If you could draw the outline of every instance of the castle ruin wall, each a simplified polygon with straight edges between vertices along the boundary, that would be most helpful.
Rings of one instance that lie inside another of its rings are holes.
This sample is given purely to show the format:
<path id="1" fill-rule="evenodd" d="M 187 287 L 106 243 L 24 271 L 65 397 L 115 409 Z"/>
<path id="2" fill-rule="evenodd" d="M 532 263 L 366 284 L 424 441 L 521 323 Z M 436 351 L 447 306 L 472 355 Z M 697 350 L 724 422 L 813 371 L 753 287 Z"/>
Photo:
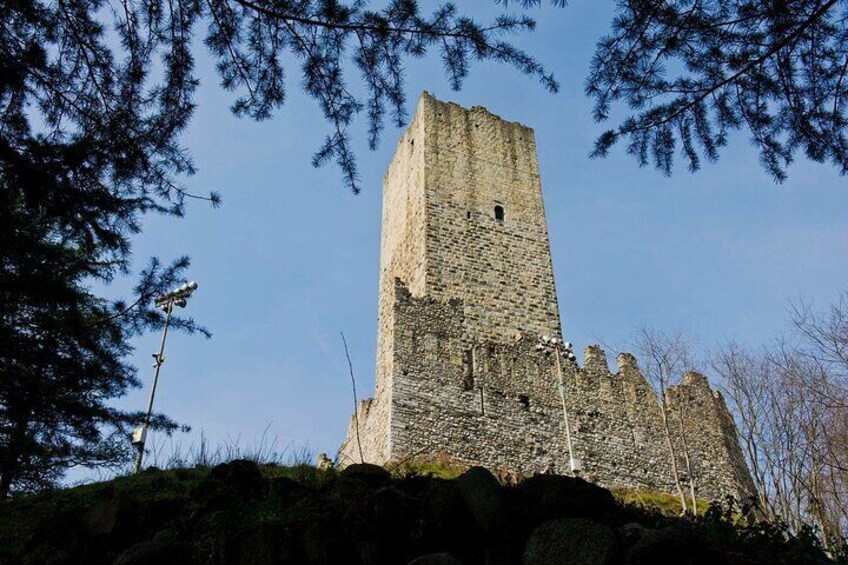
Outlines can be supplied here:
<path id="1" fill-rule="evenodd" d="M 380 464 L 444 455 L 457 463 L 521 473 L 548 472 L 568 473 L 571 469 L 555 362 L 534 349 L 541 335 L 562 336 L 533 130 L 517 123 L 505 121 L 478 106 L 470 109 L 439 101 L 424 92 L 408 129 L 402 136 L 384 178 L 375 398 L 361 401 L 338 456 L 341 466 L 362 460 Z M 631 354 L 618 355 L 616 373 L 610 372 L 604 351 L 594 346 L 586 349 L 583 367 L 565 360 L 563 369 L 574 456 L 582 462 L 582 475 L 603 485 L 675 490 L 659 404 Z M 754 493 L 731 419 L 723 400 L 700 374 L 690 373 L 667 396 L 672 426 L 683 427 L 684 434 L 673 433 L 677 455 L 682 458 L 685 436 L 694 476 L 686 476 L 683 460 L 677 461 L 685 482 L 693 479 L 698 495 L 707 498 Z"/>

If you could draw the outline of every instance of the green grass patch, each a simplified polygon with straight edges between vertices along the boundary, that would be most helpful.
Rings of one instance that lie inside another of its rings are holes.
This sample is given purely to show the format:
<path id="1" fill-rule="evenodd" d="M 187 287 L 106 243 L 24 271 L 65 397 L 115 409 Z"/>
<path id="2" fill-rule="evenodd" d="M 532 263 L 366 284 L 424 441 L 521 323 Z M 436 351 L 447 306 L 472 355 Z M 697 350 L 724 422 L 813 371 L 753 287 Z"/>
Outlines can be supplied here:
<path id="1" fill-rule="evenodd" d="M 610 489 L 616 499 L 621 503 L 651 510 L 655 510 L 667 516 L 679 516 L 682 512 L 682 508 L 679 497 L 671 494 L 649 489 L 637 489 L 621 487 L 614 487 Z M 703 515 L 709 507 L 709 502 L 703 499 L 696 499 L 698 515 Z M 688 498 L 686 503 L 689 504 Z"/>
<path id="2" fill-rule="evenodd" d="M 458 463 L 445 456 L 437 456 L 432 458 L 416 458 L 401 462 L 389 469 L 395 477 L 423 476 L 451 480 L 456 478 L 463 474 L 469 467 Z"/>
<path id="3" fill-rule="evenodd" d="M 335 475 L 336 471 L 332 469 L 320 469 L 315 466 L 307 464 L 300 464 L 288 466 L 284 465 L 268 464 L 259 466 L 264 478 L 271 479 L 281 477 L 290 479 L 312 487 L 319 487 L 323 485 Z"/>

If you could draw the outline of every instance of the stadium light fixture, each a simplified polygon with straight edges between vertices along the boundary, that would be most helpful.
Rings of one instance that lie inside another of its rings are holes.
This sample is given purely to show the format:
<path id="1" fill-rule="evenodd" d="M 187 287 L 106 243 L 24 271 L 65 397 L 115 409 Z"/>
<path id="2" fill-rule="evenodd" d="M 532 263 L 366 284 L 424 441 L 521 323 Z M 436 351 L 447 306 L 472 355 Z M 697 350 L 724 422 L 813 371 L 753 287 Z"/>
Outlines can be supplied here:
<path id="1" fill-rule="evenodd" d="M 146 413 L 141 426 L 135 429 L 132 436 L 132 443 L 137 451 L 134 467 L 134 473 L 140 472 L 143 459 L 148 430 L 161 367 L 164 362 L 164 352 L 171 316 L 175 306 L 182 308 L 186 307 L 187 301 L 198 288 L 198 283 L 191 281 L 155 299 L 154 305 L 166 313 L 165 321 L 162 336 L 158 353 L 154 353 L 154 378 Z"/>

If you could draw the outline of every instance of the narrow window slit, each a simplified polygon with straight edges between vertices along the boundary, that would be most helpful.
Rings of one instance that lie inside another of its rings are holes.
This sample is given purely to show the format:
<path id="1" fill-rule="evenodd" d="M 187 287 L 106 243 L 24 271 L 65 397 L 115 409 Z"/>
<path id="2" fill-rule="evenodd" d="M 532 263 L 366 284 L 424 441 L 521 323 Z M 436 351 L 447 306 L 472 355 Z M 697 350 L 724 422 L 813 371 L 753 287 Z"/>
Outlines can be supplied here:
<path id="1" fill-rule="evenodd" d="M 465 373 L 463 381 L 463 388 L 467 391 L 473 390 L 474 382 L 475 362 L 473 349 L 468 349 L 465 353 Z"/>

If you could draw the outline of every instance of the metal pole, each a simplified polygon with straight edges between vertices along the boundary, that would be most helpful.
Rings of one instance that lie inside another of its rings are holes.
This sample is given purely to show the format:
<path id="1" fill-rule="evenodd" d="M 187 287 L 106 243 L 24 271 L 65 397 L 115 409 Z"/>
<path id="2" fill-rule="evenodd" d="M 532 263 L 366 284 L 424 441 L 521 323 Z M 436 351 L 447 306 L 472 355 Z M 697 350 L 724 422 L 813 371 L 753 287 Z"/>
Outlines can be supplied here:
<path id="1" fill-rule="evenodd" d="M 575 471 L 575 461 L 573 453 L 573 449 L 571 436 L 569 419 L 566 402 L 564 389 L 565 387 L 563 374 L 560 357 L 561 353 L 558 347 L 553 351 L 556 358 L 556 364 L 559 380 L 559 391 L 562 405 L 563 413 L 569 457 L 569 464 L 572 475 Z"/>
<path id="2" fill-rule="evenodd" d="M 152 411 L 161 366 L 164 362 L 164 349 L 169 327 L 169 323 L 174 304 L 174 299 L 166 304 L 166 319 L 159 350 L 154 356 L 155 360 L 154 365 L 154 378 L 149 400 L 146 414 L 142 425 L 141 438 L 137 445 L 137 454 L 135 462 L 134 473 L 139 473 L 141 468 L 143 458 L 147 432 Z"/>

